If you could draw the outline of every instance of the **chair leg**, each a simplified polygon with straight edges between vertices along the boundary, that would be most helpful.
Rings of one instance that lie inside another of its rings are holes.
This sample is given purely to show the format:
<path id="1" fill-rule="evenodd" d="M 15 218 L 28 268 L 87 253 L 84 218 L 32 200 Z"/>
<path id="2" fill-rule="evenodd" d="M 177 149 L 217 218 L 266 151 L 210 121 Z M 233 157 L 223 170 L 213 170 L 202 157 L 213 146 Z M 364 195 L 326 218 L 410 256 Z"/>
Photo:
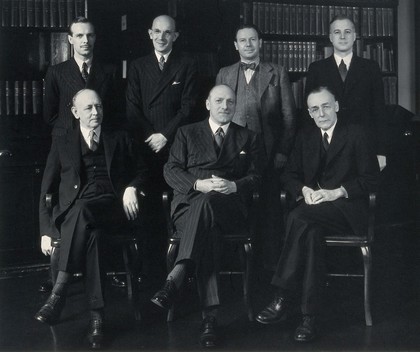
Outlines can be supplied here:
<path id="1" fill-rule="evenodd" d="M 371 271 L 371 267 L 372 261 L 370 247 L 368 246 L 362 246 L 361 249 L 363 257 L 364 265 L 364 296 L 365 316 L 366 326 L 372 326 L 372 320 L 370 302 L 370 293 Z"/>
<path id="2" fill-rule="evenodd" d="M 175 257 L 178 245 L 175 243 L 170 243 L 168 247 L 166 260 L 167 270 L 168 274 L 173 269 L 175 261 Z M 168 311 L 167 318 L 167 322 L 172 322 L 174 319 L 175 309 L 173 305 Z"/>
<path id="3" fill-rule="evenodd" d="M 244 299 L 245 303 L 248 313 L 248 317 L 249 321 L 253 321 L 254 319 L 251 296 L 250 283 L 252 272 L 252 268 L 253 252 L 251 243 L 248 242 L 244 243 L 245 257 L 245 269 L 243 275 L 243 283 Z"/>
<path id="4" fill-rule="evenodd" d="M 135 319 L 139 321 L 141 320 L 141 316 L 140 312 L 138 308 L 138 289 L 134 280 L 133 272 L 132 268 L 135 266 L 130 264 L 130 259 L 128 253 L 128 249 L 130 248 L 132 253 L 130 253 L 136 257 L 137 253 L 133 253 L 133 248 L 137 249 L 136 243 L 131 244 L 123 245 L 123 257 L 126 274 L 127 284 L 127 293 L 129 301 L 134 311 Z M 132 263 L 136 265 L 136 258 L 132 258 Z M 132 244 L 135 247 L 131 248 Z"/>
<path id="5" fill-rule="evenodd" d="M 139 301 L 140 297 L 139 288 L 136 281 L 139 276 L 140 268 L 140 260 L 138 244 L 136 239 L 133 239 L 129 244 L 130 255 L 131 259 L 130 263 L 130 267 L 129 269 L 131 273 L 132 283 L 132 302 L 136 321 L 141 321 L 141 315 L 139 307 Z"/>

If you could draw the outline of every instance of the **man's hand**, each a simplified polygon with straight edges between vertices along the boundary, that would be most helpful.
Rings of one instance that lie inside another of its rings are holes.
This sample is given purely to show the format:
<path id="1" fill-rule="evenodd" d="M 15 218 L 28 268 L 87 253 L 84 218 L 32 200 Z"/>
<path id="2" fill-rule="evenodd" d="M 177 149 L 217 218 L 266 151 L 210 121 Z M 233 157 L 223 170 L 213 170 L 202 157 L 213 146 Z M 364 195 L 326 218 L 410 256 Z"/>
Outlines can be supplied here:
<path id="1" fill-rule="evenodd" d="M 123 197 L 123 208 L 128 220 L 133 220 L 137 218 L 139 211 L 139 206 L 137 194 L 137 191 L 135 187 L 127 187 L 125 190 Z"/>
<path id="2" fill-rule="evenodd" d="M 220 193 L 227 194 L 235 193 L 237 191 L 237 187 L 235 182 L 224 179 L 217 176 L 212 175 L 212 178 L 210 179 L 197 180 L 196 185 L 196 190 L 203 193 L 207 193 L 211 191 L 215 191 Z"/>
<path id="3" fill-rule="evenodd" d="M 377 155 L 378 163 L 379 163 L 380 171 L 382 171 L 386 166 L 387 165 L 386 160 L 386 156 L 381 155 Z"/>
<path id="4" fill-rule="evenodd" d="M 306 204 L 310 205 L 319 204 L 325 202 L 334 201 L 339 198 L 344 197 L 345 197 L 345 194 L 342 188 L 339 188 L 331 190 L 322 189 L 314 191 L 314 190 L 306 186 L 302 188 L 302 192 L 304 196 Z"/>
<path id="5" fill-rule="evenodd" d="M 276 169 L 280 169 L 284 167 L 287 161 L 287 156 L 281 153 L 276 153 L 274 159 L 274 168 Z"/>
<path id="6" fill-rule="evenodd" d="M 41 236 L 41 250 L 43 254 L 47 256 L 50 255 L 51 255 L 52 250 L 51 241 L 51 237 L 46 235 L 42 235 L 44 236 Z"/>
<path id="7" fill-rule="evenodd" d="M 166 145 L 167 141 L 166 137 L 162 134 L 160 133 L 156 133 L 151 135 L 145 140 L 145 143 L 148 143 L 148 146 L 156 153 L 157 153 Z"/>
<path id="8" fill-rule="evenodd" d="M 314 190 L 306 186 L 305 185 L 302 189 L 302 193 L 304 197 L 305 203 L 309 205 L 314 204 L 312 200 L 312 195 L 314 192 Z"/>

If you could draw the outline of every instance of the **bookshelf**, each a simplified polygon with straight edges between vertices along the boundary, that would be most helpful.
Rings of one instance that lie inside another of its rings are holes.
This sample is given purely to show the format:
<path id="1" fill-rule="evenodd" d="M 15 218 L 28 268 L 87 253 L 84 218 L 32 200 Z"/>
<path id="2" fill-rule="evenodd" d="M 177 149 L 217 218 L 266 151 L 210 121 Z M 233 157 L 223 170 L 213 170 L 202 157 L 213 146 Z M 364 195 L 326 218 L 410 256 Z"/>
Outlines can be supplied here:
<path id="1" fill-rule="evenodd" d="M 68 59 L 73 55 L 67 39 L 67 28 L 75 16 L 86 15 L 87 9 L 87 0 L 0 0 L 0 43 L 2 50 L 0 50 L 0 192 L 2 196 L 0 202 L 0 267 L 15 265 L 37 263 L 45 260 L 39 250 L 38 202 L 43 170 L 50 145 L 50 132 L 42 118 L 43 92 L 43 79 L 48 67 Z"/>
<path id="2" fill-rule="evenodd" d="M 310 63 L 327 57 L 332 54 L 332 47 L 328 37 L 329 22 L 335 15 L 345 15 L 351 18 L 355 23 L 357 36 L 354 52 L 359 56 L 377 61 L 382 71 L 383 76 L 385 100 L 387 104 L 397 104 L 397 14 L 398 0 L 363 0 L 298 1 L 259 1 L 243 0 L 241 4 L 240 21 L 255 24 L 261 29 L 263 39 L 262 58 L 267 61 L 271 61 L 286 67 L 289 73 L 297 107 L 302 109 L 304 92 L 305 74 Z"/>

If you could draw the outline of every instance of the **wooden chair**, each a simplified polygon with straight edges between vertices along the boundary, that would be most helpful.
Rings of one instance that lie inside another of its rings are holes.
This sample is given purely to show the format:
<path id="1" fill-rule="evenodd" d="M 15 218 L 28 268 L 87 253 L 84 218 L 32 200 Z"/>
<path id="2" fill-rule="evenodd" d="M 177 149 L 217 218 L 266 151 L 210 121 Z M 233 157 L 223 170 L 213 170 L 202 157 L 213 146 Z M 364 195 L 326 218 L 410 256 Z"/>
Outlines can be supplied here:
<path id="1" fill-rule="evenodd" d="M 115 275 L 124 274 L 126 277 L 128 299 L 134 312 L 135 319 L 140 322 L 141 318 L 141 314 L 138 306 L 139 304 L 139 289 L 136 280 L 139 276 L 140 263 L 139 252 L 139 245 L 136 234 L 136 229 L 128 226 L 124 226 L 115 230 L 117 232 L 110 236 L 109 235 L 110 244 L 122 249 L 123 260 L 124 264 L 124 271 L 118 271 L 107 272 L 107 275 Z M 50 259 L 53 283 L 54 285 L 57 275 L 57 269 L 59 257 L 61 239 L 51 239 L 52 250 Z M 46 203 L 47 209 L 52 210 L 54 198 L 52 194 L 46 194 Z M 83 275 L 82 273 L 75 273 L 74 276 L 79 277 Z"/>
<path id="2" fill-rule="evenodd" d="M 232 243 L 242 247 L 243 249 L 241 259 L 243 267 L 243 271 L 222 271 L 218 274 L 237 275 L 235 274 L 242 275 L 243 287 L 243 292 L 244 302 L 247 309 L 247 314 L 250 321 L 254 321 L 254 315 L 252 306 L 251 289 L 251 278 L 253 267 L 253 251 L 252 247 L 254 234 L 256 229 L 256 209 L 259 197 L 259 193 L 254 193 L 249 212 L 249 231 L 245 234 L 223 234 L 223 240 L 227 243 Z M 166 263 L 168 272 L 170 272 L 174 266 L 175 261 L 180 240 L 175 229 L 170 212 L 170 204 L 173 196 L 173 192 L 163 192 L 162 197 L 163 207 L 167 226 L 168 238 L 168 246 Z M 174 306 L 168 311 L 167 320 L 169 322 L 174 320 Z"/>
<path id="3" fill-rule="evenodd" d="M 359 247 L 362 253 L 364 268 L 364 274 L 346 273 L 328 273 L 327 276 L 342 277 L 364 277 L 364 300 L 365 320 L 367 326 L 372 326 L 372 320 L 370 302 L 370 292 L 371 282 L 372 260 L 371 247 L 374 237 L 375 213 L 376 193 L 369 193 L 368 225 L 367 232 L 361 236 L 357 236 L 353 233 L 335 234 L 325 236 L 326 245 L 332 247 Z M 287 194 L 284 190 L 280 194 L 281 200 L 282 208 L 286 210 L 288 209 L 289 205 Z M 287 210 L 284 214 L 287 218 Z"/>

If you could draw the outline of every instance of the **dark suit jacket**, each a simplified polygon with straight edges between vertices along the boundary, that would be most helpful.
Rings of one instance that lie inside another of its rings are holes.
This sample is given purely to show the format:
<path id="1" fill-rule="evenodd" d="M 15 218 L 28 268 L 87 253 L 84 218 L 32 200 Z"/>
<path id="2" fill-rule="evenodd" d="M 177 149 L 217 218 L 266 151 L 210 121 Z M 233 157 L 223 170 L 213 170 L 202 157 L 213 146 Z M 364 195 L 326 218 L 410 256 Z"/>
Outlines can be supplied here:
<path id="1" fill-rule="evenodd" d="M 174 190 L 174 199 L 172 203 L 172 212 L 176 212 L 179 205 L 188 204 L 190 198 L 199 191 L 194 191 L 194 185 L 197 180 L 210 178 L 214 175 L 236 182 L 237 191 L 244 201 L 253 190 L 256 190 L 260 182 L 262 169 L 265 162 L 263 152 L 257 134 L 231 122 L 218 156 L 214 147 L 213 135 L 208 120 L 181 127 L 178 131 L 171 149 L 169 159 L 164 168 L 164 176 L 166 181 Z"/>
<path id="2" fill-rule="evenodd" d="M 357 125 L 348 125 L 342 122 L 338 121 L 329 147 L 323 177 L 322 187 L 326 189 L 335 189 L 343 186 L 348 194 L 348 198 L 341 198 L 331 203 L 341 210 L 356 234 L 360 234 L 367 227 L 367 196 L 369 192 L 375 191 L 379 174 L 379 166 L 373 148 L 369 145 L 363 129 Z M 321 158 L 321 150 L 322 146 L 320 129 L 313 124 L 300 131 L 284 172 L 281 178 L 284 188 L 291 194 L 294 199 L 302 195 L 302 186 L 307 186 L 313 189 L 318 189 L 318 176 Z"/>
<path id="3" fill-rule="evenodd" d="M 369 136 L 375 142 L 377 154 L 385 155 L 385 141 L 386 119 L 383 82 L 379 66 L 376 61 L 360 58 L 354 54 L 346 78 L 345 85 L 342 81 L 333 55 L 325 59 L 314 62 L 309 66 L 305 89 L 306 97 L 312 89 L 321 86 L 326 86 L 331 88 L 335 94 L 340 106 L 339 118 L 348 122 L 361 124 L 366 128 Z"/>
<path id="4" fill-rule="evenodd" d="M 73 57 L 65 62 L 49 67 L 45 79 L 45 98 L 43 112 L 44 119 L 47 124 L 53 127 L 52 135 L 64 135 L 66 131 L 75 127 L 75 119 L 71 111 L 72 101 L 73 96 L 80 90 L 86 88 L 95 90 L 99 95 L 102 100 L 104 107 L 104 116 L 117 117 L 116 111 L 121 104 L 121 94 L 119 99 L 118 97 L 116 85 L 116 68 L 112 65 L 104 64 L 93 59 L 88 81 L 86 83 L 82 77 L 78 66 Z M 113 127 L 118 123 L 106 117 L 103 123 L 103 128 Z"/>
<path id="5" fill-rule="evenodd" d="M 79 195 L 84 186 L 81 182 L 82 166 L 81 137 L 79 125 L 65 135 L 54 138 L 47 162 L 42 181 L 39 210 L 41 235 L 46 234 L 53 236 L 59 236 L 56 227 L 56 220 L 71 207 Z M 131 186 L 136 187 L 140 192 L 147 179 L 147 171 L 145 166 L 136 155 L 132 139 L 128 137 L 126 133 L 121 131 L 115 132 L 102 129 L 101 136 L 103 143 L 108 172 L 116 197 L 121 200 L 126 187 Z M 59 203 L 53 207 L 52 219 L 49 215 L 45 202 L 45 194 L 50 193 L 58 193 Z"/>
<path id="6" fill-rule="evenodd" d="M 259 88 L 260 96 L 261 121 L 262 125 L 263 140 L 266 148 L 268 158 L 277 153 L 288 155 L 292 147 L 295 134 L 296 124 L 295 103 L 288 75 L 284 67 L 268 62 L 260 62 L 259 66 L 260 74 Z M 216 79 L 216 84 L 225 84 L 229 86 L 236 92 L 240 70 L 240 61 L 230 66 L 220 69 Z"/>
<path id="7" fill-rule="evenodd" d="M 161 133 L 167 138 L 170 145 L 178 127 L 189 122 L 191 112 L 195 104 L 197 89 L 196 85 L 197 69 L 195 61 L 187 55 L 173 50 L 169 56 L 163 71 L 159 69 L 157 60 L 154 52 L 147 56 L 139 58 L 131 63 L 128 75 L 128 82 L 126 94 L 128 122 L 134 127 L 142 142 L 154 133 Z"/>

